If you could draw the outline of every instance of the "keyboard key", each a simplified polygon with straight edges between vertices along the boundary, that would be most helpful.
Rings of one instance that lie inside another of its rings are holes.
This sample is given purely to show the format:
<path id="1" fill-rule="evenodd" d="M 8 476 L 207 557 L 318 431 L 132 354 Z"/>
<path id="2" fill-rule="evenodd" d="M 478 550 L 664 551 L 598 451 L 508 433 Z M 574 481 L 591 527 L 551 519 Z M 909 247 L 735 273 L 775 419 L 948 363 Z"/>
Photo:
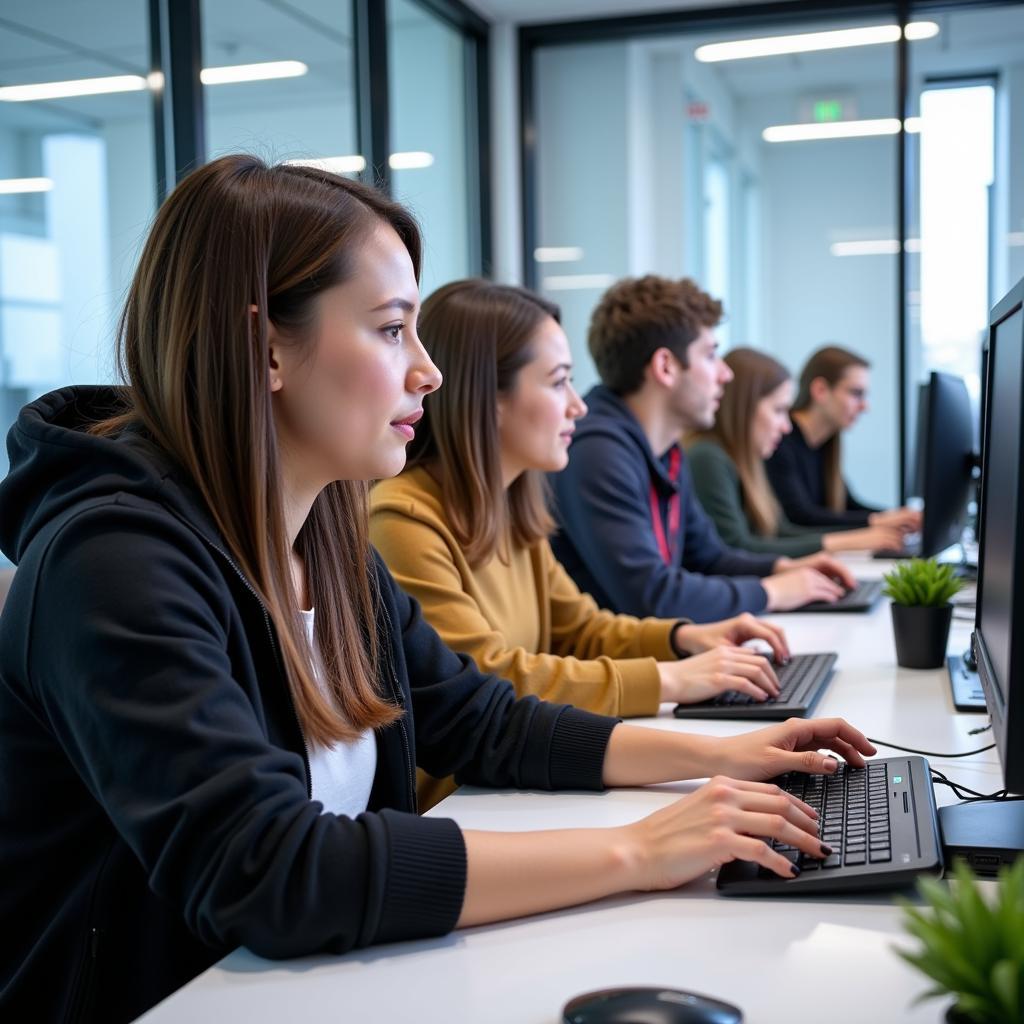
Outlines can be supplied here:
<path id="1" fill-rule="evenodd" d="M 845 857 L 845 865 L 852 866 L 863 865 L 866 861 L 866 857 L 863 850 L 856 850 L 847 850 Z"/>
<path id="2" fill-rule="evenodd" d="M 880 849 L 871 848 L 869 855 L 871 863 L 887 862 L 891 861 L 891 851 L 888 846 Z"/>

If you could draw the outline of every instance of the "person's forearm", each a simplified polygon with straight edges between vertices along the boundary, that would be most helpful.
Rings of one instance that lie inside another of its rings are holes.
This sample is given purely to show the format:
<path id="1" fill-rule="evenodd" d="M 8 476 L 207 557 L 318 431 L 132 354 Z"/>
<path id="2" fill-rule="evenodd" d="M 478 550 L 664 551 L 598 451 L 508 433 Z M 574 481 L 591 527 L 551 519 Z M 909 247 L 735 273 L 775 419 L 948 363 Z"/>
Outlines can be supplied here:
<path id="1" fill-rule="evenodd" d="M 713 773 L 713 750 L 715 738 L 658 729 L 619 724 L 613 730 L 609 739 L 603 767 L 603 783 L 609 787 L 638 786 L 685 779 L 703 778 Z"/>
<path id="2" fill-rule="evenodd" d="M 467 855 L 467 879 L 465 896 L 457 927 L 468 927 L 576 905 L 635 888 L 640 877 L 641 852 L 623 829 L 603 828 L 511 833 L 464 831 Z"/>

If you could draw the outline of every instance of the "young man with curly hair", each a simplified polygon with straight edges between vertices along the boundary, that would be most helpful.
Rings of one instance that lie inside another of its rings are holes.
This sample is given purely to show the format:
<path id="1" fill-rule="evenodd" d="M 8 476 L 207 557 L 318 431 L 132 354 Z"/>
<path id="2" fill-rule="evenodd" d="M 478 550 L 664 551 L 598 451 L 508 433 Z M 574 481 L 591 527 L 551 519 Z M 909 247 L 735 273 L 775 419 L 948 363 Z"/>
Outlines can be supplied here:
<path id="1" fill-rule="evenodd" d="M 722 305 L 689 280 L 649 276 L 618 281 L 604 295 L 592 315 L 587 342 L 602 381 L 584 397 L 590 413 L 577 425 L 566 470 L 551 477 L 559 529 L 552 541 L 556 556 L 583 590 L 593 595 L 602 607 L 639 616 L 680 616 L 704 623 L 749 612 L 789 610 L 813 600 L 834 600 L 855 581 L 844 567 L 823 553 L 793 560 L 727 548 L 695 496 L 680 441 L 685 432 L 710 428 L 725 386 L 733 375 L 719 355 L 714 329 L 723 317 Z"/>

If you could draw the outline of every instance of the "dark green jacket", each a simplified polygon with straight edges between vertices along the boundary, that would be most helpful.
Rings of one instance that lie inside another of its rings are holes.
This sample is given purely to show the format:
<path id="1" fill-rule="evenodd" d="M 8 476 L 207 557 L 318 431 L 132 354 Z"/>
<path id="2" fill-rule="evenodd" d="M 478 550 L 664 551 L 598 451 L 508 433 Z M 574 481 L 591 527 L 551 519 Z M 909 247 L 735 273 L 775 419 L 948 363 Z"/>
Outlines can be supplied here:
<path id="1" fill-rule="evenodd" d="M 731 458 L 718 443 L 710 440 L 697 441 L 687 449 L 688 460 L 695 490 L 701 505 L 714 522 L 720 536 L 727 545 L 759 553 L 770 553 L 781 556 L 800 557 L 822 550 L 822 533 L 793 525 L 781 511 L 777 535 L 768 537 L 758 534 L 748 519 L 743 502 L 742 488 L 736 467 Z"/>

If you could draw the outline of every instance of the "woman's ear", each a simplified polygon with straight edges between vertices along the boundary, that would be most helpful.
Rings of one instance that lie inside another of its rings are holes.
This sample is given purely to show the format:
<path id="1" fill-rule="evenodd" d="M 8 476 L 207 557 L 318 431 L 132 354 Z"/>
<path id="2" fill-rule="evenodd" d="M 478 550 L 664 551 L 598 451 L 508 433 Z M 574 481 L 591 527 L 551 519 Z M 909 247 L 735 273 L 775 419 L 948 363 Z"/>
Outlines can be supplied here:
<path id="1" fill-rule="evenodd" d="M 829 395 L 831 389 L 827 381 L 824 377 L 817 377 L 811 380 L 809 391 L 812 401 L 818 404 L 825 402 Z"/>
<path id="2" fill-rule="evenodd" d="M 284 383 L 279 356 L 280 352 L 280 340 L 275 329 L 272 324 L 268 324 L 268 382 L 272 393 L 280 391 Z M 251 329 L 255 336 L 259 328 L 259 308 L 254 304 L 250 305 Z"/>

